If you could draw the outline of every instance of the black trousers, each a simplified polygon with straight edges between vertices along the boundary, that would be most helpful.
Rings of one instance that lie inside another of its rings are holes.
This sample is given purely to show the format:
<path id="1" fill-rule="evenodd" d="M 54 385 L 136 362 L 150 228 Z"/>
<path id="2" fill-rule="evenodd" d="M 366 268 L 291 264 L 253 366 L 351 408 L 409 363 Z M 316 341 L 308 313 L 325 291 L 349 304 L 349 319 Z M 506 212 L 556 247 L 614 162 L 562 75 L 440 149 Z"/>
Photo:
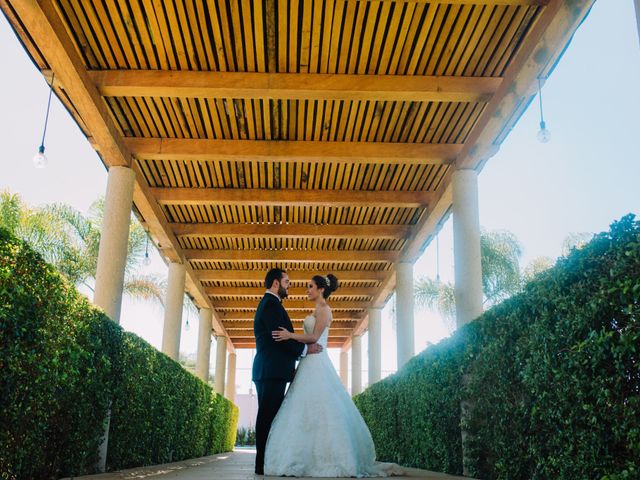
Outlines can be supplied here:
<path id="1" fill-rule="evenodd" d="M 287 382 L 283 380 L 265 380 L 263 381 L 255 381 L 258 398 L 258 408 L 256 424 L 256 449 L 257 451 L 255 469 L 256 473 L 262 474 L 264 467 L 264 455 L 269 432 L 273 421 L 283 401 Z"/>

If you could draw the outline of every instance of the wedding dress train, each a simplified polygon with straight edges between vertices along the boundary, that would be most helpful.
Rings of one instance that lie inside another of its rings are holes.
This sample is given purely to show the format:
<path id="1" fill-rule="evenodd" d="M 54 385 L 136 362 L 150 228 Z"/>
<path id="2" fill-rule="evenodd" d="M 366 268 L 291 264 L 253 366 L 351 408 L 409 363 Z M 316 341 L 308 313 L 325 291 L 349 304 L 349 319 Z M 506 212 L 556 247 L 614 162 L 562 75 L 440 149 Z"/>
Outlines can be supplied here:
<path id="1" fill-rule="evenodd" d="M 326 351 L 327 345 L 328 329 L 324 330 L 318 342 L 325 348 L 322 353 L 308 355 L 301 359 L 294 380 L 291 384 L 280 409 L 271 426 L 266 448 L 264 469 L 265 475 L 278 476 L 317 477 L 379 477 L 402 473 L 398 465 L 376 462 L 374 444 L 370 433 L 363 419 L 340 380 Z M 311 315 L 304 319 L 304 329 L 307 334 L 313 332 L 315 317 Z"/>

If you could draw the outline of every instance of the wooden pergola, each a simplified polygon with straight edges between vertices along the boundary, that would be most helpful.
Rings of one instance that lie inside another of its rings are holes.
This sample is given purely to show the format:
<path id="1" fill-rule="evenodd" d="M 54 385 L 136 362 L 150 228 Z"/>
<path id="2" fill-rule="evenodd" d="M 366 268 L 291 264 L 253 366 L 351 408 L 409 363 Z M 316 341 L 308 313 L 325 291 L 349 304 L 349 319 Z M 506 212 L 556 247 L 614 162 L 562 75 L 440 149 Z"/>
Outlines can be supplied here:
<path id="1" fill-rule="evenodd" d="M 332 298 L 335 319 L 328 346 L 348 348 L 351 337 L 367 329 L 367 309 L 383 306 L 394 290 L 397 263 L 416 261 L 448 214 L 452 203 L 451 178 L 455 169 L 479 169 L 495 152 L 536 93 L 538 78 L 545 80 L 594 0 L 434 0 L 428 1 L 308 0 L 153 1 L 149 0 L 0 0 L 0 5 L 37 67 L 42 71 L 108 168 L 125 165 L 135 172 L 134 209 L 167 261 L 186 264 L 186 289 L 198 306 L 212 309 L 214 333 L 230 338 L 229 349 L 253 347 L 252 314 L 264 290 L 264 273 L 273 266 L 285 268 L 293 282 L 287 306 L 296 327 L 313 306 L 305 298 L 305 284 L 313 274 L 335 273 L 342 285 Z"/>

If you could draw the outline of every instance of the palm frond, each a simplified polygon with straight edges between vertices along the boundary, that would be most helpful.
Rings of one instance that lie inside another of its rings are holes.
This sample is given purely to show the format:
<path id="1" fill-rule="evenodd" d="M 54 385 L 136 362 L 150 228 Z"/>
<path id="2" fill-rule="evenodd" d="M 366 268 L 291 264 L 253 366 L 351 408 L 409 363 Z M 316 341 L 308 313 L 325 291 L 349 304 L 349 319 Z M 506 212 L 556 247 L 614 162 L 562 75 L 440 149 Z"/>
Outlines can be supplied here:
<path id="1" fill-rule="evenodd" d="M 506 231 L 481 232 L 481 255 L 483 290 L 486 304 L 493 305 L 518 292 L 521 287 L 521 278 L 519 261 L 522 254 L 522 248 L 518 240 L 513 233 Z"/>
<path id="2" fill-rule="evenodd" d="M 164 301 L 166 289 L 166 283 L 155 276 L 148 275 L 146 276 L 130 276 L 125 279 L 124 288 L 124 292 L 132 298 L 138 300 L 153 301 L 164 307 Z"/>
<path id="3" fill-rule="evenodd" d="M 452 331 L 455 325 L 455 307 L 454 286 L 450 283 L 445 283 L 437 281 L 427 277 L 422 277 L 417 280 L 414 286 L 414 297 L 417 305 L 439 313 L 445 322 L 448 329 Z"/>

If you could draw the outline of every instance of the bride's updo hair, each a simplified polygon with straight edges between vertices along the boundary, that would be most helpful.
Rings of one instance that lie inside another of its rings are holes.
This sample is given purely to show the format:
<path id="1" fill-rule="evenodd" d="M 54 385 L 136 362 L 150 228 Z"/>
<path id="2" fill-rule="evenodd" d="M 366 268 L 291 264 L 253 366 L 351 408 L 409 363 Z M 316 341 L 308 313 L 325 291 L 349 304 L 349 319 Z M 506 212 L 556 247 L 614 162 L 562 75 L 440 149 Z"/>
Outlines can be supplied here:
<path id="1" fill-rule="evenodd" d="M 323 295 L 324 299 L 328 298 L 331 293 L 339 288 L 339 284 L 338 280 L 336 276 L 332 274 L 328 274 L 325 276 L 319 275 L 315 275 L 312 279 L 318 288 L 324 288 Z"/>

